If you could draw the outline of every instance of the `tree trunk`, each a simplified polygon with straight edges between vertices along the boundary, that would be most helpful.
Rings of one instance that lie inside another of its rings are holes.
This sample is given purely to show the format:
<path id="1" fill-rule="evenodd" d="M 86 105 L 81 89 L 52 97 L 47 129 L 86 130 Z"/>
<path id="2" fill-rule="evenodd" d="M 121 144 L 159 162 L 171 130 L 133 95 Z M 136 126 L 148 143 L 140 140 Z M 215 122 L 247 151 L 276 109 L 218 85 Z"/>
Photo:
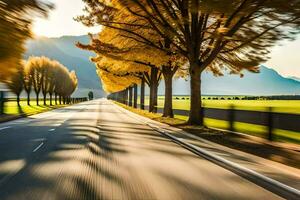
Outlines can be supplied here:
<path id="1" fill-rule="evenodd" d="M 201 72 L 200 68 L 197 63 L 191 63 L 190 78 L 191 76 L 190 85 L 191 92 L 190 105 L 190 110 L 188 124 L 193 125 L 198 125 L 203 126 L 202 104 L 201 97 Z"/>
<path id="2" fill-rule="evenodd" d="M 145 79 L 143 78 L 142 77 L 141 86 L 140 101 L 140 107 L 143 111 L 145 108 Z"/>
<path id="3" fill-rule="evenodd" d="M 137 104 L 138 94 L 138 88 L 137 84 L 134 84 L 134 108 L 137 108 Z"/>
<path id="4" fill-rule="evenodd" d="M 153 100 L 154 98 L 153 103 L 153 113 L 157 113 L 157 108 L 158 104 L 157 100 L 158 102 L 158 83 L 156 83 L 154 89 Z"/>
<path id="5" fill-rule="evenodd" d="M 19 108 L 20 106 L 20 94 L 17 94 L 17 104 Z"/>
<path id="6" fill-rule="evenodd" d="M 46 98 L 47 94 L 43 94 L 43 104 L 46 105 Z"/>
<path id="7" fill-rule="evenodd" d="M 150 92 L 150 99 L 149 108 L 149 112 L 157 113 L 157 97 L 158 85 L 159 81 L 158 78 L 158 74 L 159 70 L 155 67 L 152 67 L 151 69 Z"/>
<path id="8" fill-rule="evenodd" d="M 52 106 L 53 105 L 52 102 L 52 93 L 48 94 L 50 95 L 50 105 Z"/>
<path id="9" fill-rule="evenodd" d="M 30 92 L 31 91 L 27 92 L 27 105 L 30 106 Z"/>
<path id="10" fill-rule="evenodd" d="M 149 98 L 149 109 L 148 107 L 149 112 L 154 112 L 154 97 L 153 99 L 154 95 L 154 87 L 152 82 L 150 82 L 150 87 L 149 87 L 150 89 L 149 93 L 150 91 Z"/>
<path id="11" fill-rule="evenodd" d="M 115 94 L 115 99 L 118 103 L 119 101 L 119 95 L 117 91 Z"/>
<path id="12" fill-rule="evenodd" d="M 129 89 L 129 106 L 132 107 L 133 103 L 132 104 L 133 96 L 133 87 L 130 86 Z"/>
<path id="13" fill-rule="evenodd" d="M 57 105 L 57 94 L 55 92 L 55 105 Z"/>
<path id="14" fill-rule="evenodd" d="M 169 117 L 173 118 L 174 116 L 173 112 L 172 97 L 172 81 L 173 75 L 172 70 L 169 66 L 168 69 L 163 70 L 164 79 L 165 87 L 165 95 L 164 104 L 163 117 Z"/>
<path id="15" fill-rule="evenodd" d="M 125 100 L 125 105 L 129 105 L 128 100 L 128 88 L 126 88 L 125 91 L 125 98 L 124 96 Z"/>
<path id="16" fill-rule="evenodd" d="M 124 90 L 120 92 L 121 99 L 121 103 L 124 104 L 125 104 L 125 90 Z"/>
<path id="17" fill-rule="evenodd" d="M 61 106 L 62 102 L 62 98 L 60 94 L 59 99 L 59 103 Z"/>
<path id="18" fill-rule="evenodd" d="M 38 107 L 39 104 L 39 93 L 36 93 L 36 103 Z"/>

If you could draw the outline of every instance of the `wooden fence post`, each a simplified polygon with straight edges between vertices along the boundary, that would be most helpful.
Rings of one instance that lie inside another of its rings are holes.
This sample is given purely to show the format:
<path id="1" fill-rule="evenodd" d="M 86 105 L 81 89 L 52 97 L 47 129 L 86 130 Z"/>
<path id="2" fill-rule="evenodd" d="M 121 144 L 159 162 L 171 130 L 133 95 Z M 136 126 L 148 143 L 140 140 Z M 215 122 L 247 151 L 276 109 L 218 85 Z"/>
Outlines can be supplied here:
<path id="1" fill-rule="evenodd" d="M 203 103 L 202 104 L 200 111 L 200 123 L 204 126 L 205 126 L 204 121 L 205 115 L 204 117 L 205 113 L 205 107 Z"/>
<path id="2" fill-rule="evenodd" d="M 235 131 L 234 124 L 235 119 L 235 115 L 234 110 L 235 112 L 234 108 L 235 109 L 233 105 L 231 105 L 229 111 L 228 109 L 229 114 L 228 112 L 229 124 L 229 130 L 231 131 Z"/>
<path id="3" fill-rule="evenodd" d="M 0 91 L 0 114 L 4 114 L 4 104 L 5 98 L 4 100 L 5 96 L 5 95 L 4 91 Z"/>
<path id="4" fill-rule="evenodd" d="M 273 141 L 274 137 L 273 139 L 273 109 L 274 108 L 270 107 L 268 109 L 267 121 L 268 127 L 268 139 L 269 141 Z"/>

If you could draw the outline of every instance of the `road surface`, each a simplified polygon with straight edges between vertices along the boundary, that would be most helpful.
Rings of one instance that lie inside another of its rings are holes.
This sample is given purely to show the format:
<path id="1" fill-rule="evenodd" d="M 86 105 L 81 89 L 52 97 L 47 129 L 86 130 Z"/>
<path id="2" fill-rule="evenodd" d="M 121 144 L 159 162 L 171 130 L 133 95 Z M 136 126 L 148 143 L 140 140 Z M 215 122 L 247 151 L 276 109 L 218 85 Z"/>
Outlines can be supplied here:
<path id="1" fill-rule="evenodd" d="M 279 197 L 247 180 L 190 152 L 167 139 L 147 126 L 127 115 L 115 105 L 104 99 L 102 99 L 75 105 L 34 116 L 30 118 L 17 120 L 0 125 L 0 199 L 19 200 L 25 199 L 31 200 L 106 199 L 161 199 L 165 200 L 186 199 L 279 199 Z"/>

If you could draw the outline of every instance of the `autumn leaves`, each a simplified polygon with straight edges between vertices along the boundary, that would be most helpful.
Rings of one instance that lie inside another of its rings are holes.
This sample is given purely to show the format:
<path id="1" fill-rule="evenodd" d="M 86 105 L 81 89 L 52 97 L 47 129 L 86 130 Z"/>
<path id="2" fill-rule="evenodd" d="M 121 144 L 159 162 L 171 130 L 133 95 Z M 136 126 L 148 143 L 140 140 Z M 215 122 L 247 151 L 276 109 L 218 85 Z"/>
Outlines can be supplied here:
<path id="1" fill-rule="evenodd" d="M 52 98 L 54 94 L 56 101 L 58 96 L 60 101 L 68 102 L 72 93 L 74 92 L 77 86 L 77 78 L 75 72 L 69 72 L 67 68 L 58 62 L 45 57 L 32 57 L 27 61 L 22 61 L 23 54 L 25 50 L 25 42 L 32 36 L 31 29 L 31 25 L 34 17 L 38 15 L 42 16 L 46 16 L 48 11 L 53 7 L 53 5 L 37 0 L 24 0 L 20 1 L 0 0 L 0 78 L 0 82 L 4 82 L 8 87 L 17 97 L 18 106 L 19 105 L 21 93 L 24 89 L 27 94 L 27 104 L 30 105 L 30 95 L 33 90 L 35 92 L 37 104 L 39 104 L 39 97 L 42 93 L 44 105 L 46 104 L 47 94 L 50 98 L 50 104 L 52 104 Z"/>
<path id="2" fill-rule="evenodd" d="M 76 19 L 87 26 L 102 25 L 102 32 L 96 37 L 92 37 L 90 45 L 77 44 L 82 48 L 93 51 L 98 55 L 92 59 L 97 65 L 99 73 L 107 91 L 111 93 L 118 92 L 122 94 L 126 87 L 145 82 L 150 86 L 150 111 L 155 113 L 157 84 L 163 79 L 166 86 L 164 116 L 172 116 L 172 79 L 179 69 L 189 76 L 190 84 L 190 110 L 188 124 L 203 125 L 203 119 L 201 101 L 201 75 L 204 71 L 208 71 L 219 77 L 225 73 L 243 75 L 243 70 L 258 72 L 259 64 L 265 62 L 272 47 L 279 41 L 287 38 L 291 39 L 295 37 L 295 33 L 299 33 L 300 17 L 300 2 L 296 0 L 268 0 L 264 1 L 258 0 L 137 0 L 83 0 L 86 4 L 86 15 L 80 16 Z M 134 80 L 139 77 L 139 82 Z M 262 87 L 258 85 L 253 87 Z"/>
<path id="3" fill-rule="evenodd" d="M 42 16 L 46 16 L 48 11 L 52 8 L 52 5 L 42 2 L 38 0 L 21 0 L 23 1 L 15 0 L 0 0 L 0 82 L 6 81 L 12 74 L 17 73 L 22 61 L 23 54 L 25 50 L 25 46 L 24 44 L 28 38 L 32 37 L 31 28 L 32 22 L 34 17 L 38 15 Z"/>
<path id="4" fill-rule="evenodd" d="M 33 90 L 34 94 L 35 92 L 37 105 L 39 105 L 40 94 L 44 95 L 43 96 L 43 104 L 46 105 L 47 95 L 49 95 L 50 99 L 50 105 L 52 105 L 52 99 L 54 94 L 55 98 L 55 104 L 59 100 L 60 103 L 67 103 L 70 101 L 70 97 L 77 87 L 78 80 L 74 71 L 69 72 L 67 68 L 58 62 L 45 57 L 30 57 L 27 62 L 25 60 L 17 72 L 10 76 L 10 79 L 6 82 L 11 91 L 16 94 L 18 105 L 20 100 L 20 94 L 24 89 L 27 94 L 27 104 L 30 105 L 30 95 Z"/>

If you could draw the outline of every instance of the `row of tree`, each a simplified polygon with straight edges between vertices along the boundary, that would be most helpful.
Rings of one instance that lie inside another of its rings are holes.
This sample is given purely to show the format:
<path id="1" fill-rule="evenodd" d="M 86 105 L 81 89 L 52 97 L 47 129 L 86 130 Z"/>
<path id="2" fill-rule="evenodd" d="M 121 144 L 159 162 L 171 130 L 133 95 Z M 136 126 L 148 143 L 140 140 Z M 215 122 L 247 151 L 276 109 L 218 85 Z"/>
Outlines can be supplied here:
<path id="1" fill-rule="evenodd" d="M 105 90 L 110 93 L 117 92 L 119 97 L 128 88 L 136 84 L 141 84 L 141 95 L 143 100 L 145 83 L 150 87 L 150 103 L 149 110 L 155 113 L 157 104 L 157 87 L 162 78 L 165 83 L 165 93 L 164 116 L 173 116 L 172 109 L 172 80 L 176 74 L 189 76 L 191 93 L 190 98 L 190 105 L 189 124 L 203 124 L 201 97 L 201 74 L 205 71 L 209 71 L 217 76 L 221 76 L 226 71 L 231 74 L 236 74 L 243 76 L 242 71 L 247 70 L 253 72 L 259 72 L 259 64 L 266 61 L 271 48 L 279 41 L 283 39 L 293 39 L 299 31 L 300 19 L 300 1 L 296 0 L 203 0 L 84 0 L 87 14 L 76 19 L 87 26 L 100 25 L 104 27 L 97 37 L 91 35 L 91 42 L 87 45 L 78 43 L 78 47 L 95 52 L 97 56 L 91 60 L 98 66 L 98 73 L 102 80 Z M 253 87 L 262 87 L 257 84 Z"/>
<path id="2" fill-rule="evenodd" d="M 36 102 L 39 106 L 39 97 L 41 93 L 43 96 L 43 102 L 45 106 L 48 93 L 50 97 L 50 105 L 52 105 L 53 95 L 55 96 L 55 102 L 56 104 L 59 97 L 59 103 L 70 101 L 70 97 L 72 93 L 76 90 L 78 82 L 77 77 L 74 71 L 69 72 L 69 70 L 64 66 L 57 61 L 48 59 L 47 57 L 30 57 L 26 62 L 25 60 L 19 68 L 18 68 L 17 72 L 12 74 L 9 79 L 6 83 L 8 87 L 17 97 L 17 102 L 20 106 L 20 95 L 24 89 L 27 94 L 27 104 L 30 105 L 30 95 L 33 90 L 36 95 Z"/>

